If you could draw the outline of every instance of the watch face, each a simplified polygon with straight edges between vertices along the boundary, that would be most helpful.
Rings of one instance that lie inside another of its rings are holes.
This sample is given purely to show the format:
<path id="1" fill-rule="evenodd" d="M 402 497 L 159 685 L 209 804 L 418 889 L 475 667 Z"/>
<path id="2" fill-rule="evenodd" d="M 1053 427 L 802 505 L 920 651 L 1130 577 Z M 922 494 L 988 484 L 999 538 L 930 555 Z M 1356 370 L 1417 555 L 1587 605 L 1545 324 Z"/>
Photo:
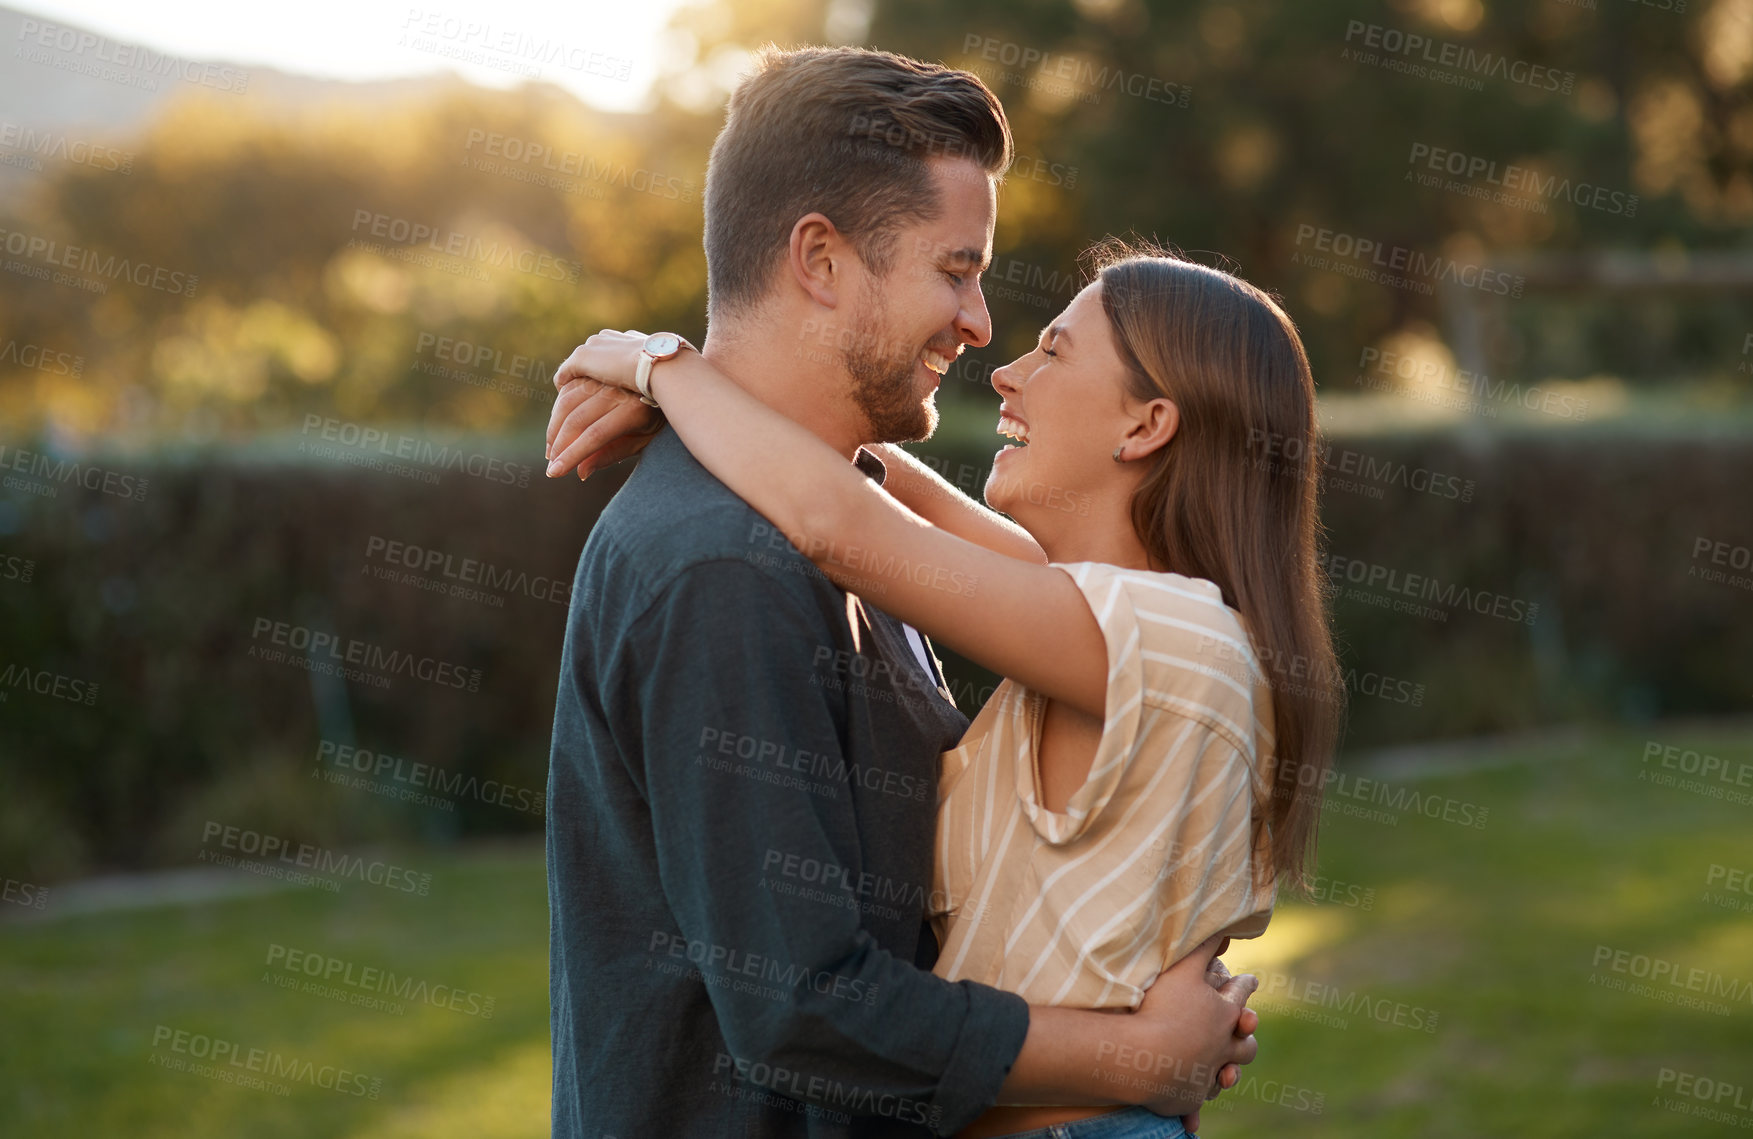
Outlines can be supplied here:
<path id="1" fill-rule="evenodd" d="M 659 333 L 648 337 L 644 345 L 644 351 L 654 357 L 662 358 L 674 355 L 680 349 L 680 339 L 677 335 L 670 333 Z"/>

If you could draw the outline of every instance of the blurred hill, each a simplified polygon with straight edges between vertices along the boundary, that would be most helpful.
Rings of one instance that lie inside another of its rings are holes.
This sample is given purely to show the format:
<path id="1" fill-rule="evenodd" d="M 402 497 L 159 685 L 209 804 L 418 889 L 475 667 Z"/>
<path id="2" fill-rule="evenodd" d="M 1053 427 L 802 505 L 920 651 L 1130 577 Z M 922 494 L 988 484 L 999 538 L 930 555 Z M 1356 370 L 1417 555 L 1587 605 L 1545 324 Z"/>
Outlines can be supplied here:
<path id="1" fill-rule="evenodd" d="M 325 104 L 346 105 L 359 113 L 416 99 L 441 97 L 469 86 L 450 73 L 368 82 L 345 82 L 223 61 L 171 57 L 170 66 L 192 64 L 199 74 L 220 76 L 222 82 L 244 81 L 241 90 L 222 89 L 156 72 L 164 54 L 97 33 L 80 25 L 0 6 L 0 41 L 15 48 L 6 68 L 0 70 L 0 129 L 36 133 L 38 145 L 51 150 L 80 141 L 124 148 L 175 100 L 191 95 L 250 99 L 256 113 L 271 117 L 277 112 L 303 112 Z M 114 67 L 113 72 L 132 81 L 105 81 L 73 69 L 79 65 L 102 66 L 80 54 L 35 47 L 32 40 L 50 27 L 99 41 L 112 57 L 141 53 L 143 68 Z M 0 195 L 13 196 L 58 164 L 44 163 L 40 172 L 23 165 L 0 163 Z M 30 150 L 21 136 L 15 148 Z M 32 57 L 57 60 L 59 66 Z"/>

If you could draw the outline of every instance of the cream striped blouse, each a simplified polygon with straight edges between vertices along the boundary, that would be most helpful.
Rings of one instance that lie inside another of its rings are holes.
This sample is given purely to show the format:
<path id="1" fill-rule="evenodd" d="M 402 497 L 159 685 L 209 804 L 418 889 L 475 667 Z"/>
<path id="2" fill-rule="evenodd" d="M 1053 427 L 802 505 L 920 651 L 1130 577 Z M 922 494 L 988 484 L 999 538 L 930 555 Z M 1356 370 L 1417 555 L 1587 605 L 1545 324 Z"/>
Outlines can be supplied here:
<path id="1" fill-rule="evenodd" d="M 1036 750 L 1046 698 L 1006 679 L 974 720 L 959 746 L 942 757 L 931 917 L 941 950 L 934 972 L 948 980 L 970 979 L 1018 993 L 1033 1003 L 1092 1008 L 1136 1008 L 1154 976 L 1214 934 L 1257 937 L 1270 919 L 1275 889 L 1255 883 L 1255 866 L 1267 857 L 1272 745 L 1270 694 L 1238 612 L 1225 606 L 1218 586 L 1207 580 L 1088 562 L 1058 564 L 1081 588 L 1102 630 L 1110 660 L 1104 729 L 1088 778 L 1059 813 L 1045 808 L 1037 795 Z"/>

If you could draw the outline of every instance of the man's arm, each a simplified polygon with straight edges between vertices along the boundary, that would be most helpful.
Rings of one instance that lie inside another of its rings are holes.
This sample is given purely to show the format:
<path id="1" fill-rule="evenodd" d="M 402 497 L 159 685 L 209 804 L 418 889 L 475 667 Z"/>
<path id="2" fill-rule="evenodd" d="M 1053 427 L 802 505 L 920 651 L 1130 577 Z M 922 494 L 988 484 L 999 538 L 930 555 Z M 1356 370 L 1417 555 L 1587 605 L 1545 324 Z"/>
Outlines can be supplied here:
<path id="1" fill-rule="evenodd" d="M 946 1135 L 967 1124 L 997 1093 L 1028 1029 L 1028 1007 L 1020 998 L 987 987 L 944 982 L 883 949 L 864 927 L 859 912 L 878 887 L 894 898 L 931 883 L 867 882 L 864 844 L 854 809 L 854 786 L 825 772 L 844 770 L 843 724 L 812 663 L 843 615 L 822 611 L 802 577 L 789 581 L 785 568 L 811 571 L 805 562 L 767 569 L 751 561 L 725 559 L 686 569 L 634 624 L 612 672 L 621 691 L 609 693 L 637 716 L 621 746 L 650 809 L 660 881 L 691 961 L 701 972 L 729 1054 L 722 1066 L 780 1093 L 836 1110 L 926 1124 Z"/>
<path id="2" fill-rule="evenodd" d="M 661 881 L 691 958 L 701 968 L 734 1065 L 780 1092 L 839 1110 L 877 1113 L 927 1124 L 945 1135 L 967 1124 L 1004 1092 L 1012 1102 L 1150 1103 L 1172 1114 L 1198 1107 L 1219 1063 L 1251 1059 L 1253 1042 L 1234 1039 L 1239 1004 L 1212 994 L 1199 970 L 1160 979 L 1159 1006 L 1130 1016 L 1061 1009 L 1030 1009 L 1017 996 L 970 982 L 947 983 L 878 947 L 858 918 L 861 844 L 848 786 L 823 788 L 807 769 L 834 766 L 842 727 L 809 675 L 827 615 L 811 610 L 809 596 L 746 562 L 727 560 L 686 571 L 637 623 L 617 669 L 639 709 L 638 737 L 625 745 L 651 809 Z M 1173 1059 L 1156 1062 L 1149 1086 L 1128 1085 L 1139 1050 Z M 1188 1078 L 1171 1103 L 1163 1087 L 1176 1072 Z M 785 871 L 808 866 L 813 883 Z"/>

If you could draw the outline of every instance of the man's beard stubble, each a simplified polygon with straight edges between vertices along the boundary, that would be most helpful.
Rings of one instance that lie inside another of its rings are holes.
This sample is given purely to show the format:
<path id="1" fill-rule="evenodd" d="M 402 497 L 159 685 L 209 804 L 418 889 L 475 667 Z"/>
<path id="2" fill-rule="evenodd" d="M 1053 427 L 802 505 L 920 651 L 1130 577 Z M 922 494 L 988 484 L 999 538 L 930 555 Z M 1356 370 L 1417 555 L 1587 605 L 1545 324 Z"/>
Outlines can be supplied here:
<path id="1" fill-rule="evenodd" d="M 883 330 L 886 308 L 879 293 L 873 292 L 867 295 L 866 307 L 856 323 L 852 345 L 842 350 L 843 363 L 852 381 L 851 397 L 868 422 L 870 443 L 897 443 L 926 440 L 934 433 L 939 418 L 934 400 L 916 395 L 914 376 L 920 353 L 911 352 L 904 356 L 883 355 L 882 346 L 889 341 Z"/>

